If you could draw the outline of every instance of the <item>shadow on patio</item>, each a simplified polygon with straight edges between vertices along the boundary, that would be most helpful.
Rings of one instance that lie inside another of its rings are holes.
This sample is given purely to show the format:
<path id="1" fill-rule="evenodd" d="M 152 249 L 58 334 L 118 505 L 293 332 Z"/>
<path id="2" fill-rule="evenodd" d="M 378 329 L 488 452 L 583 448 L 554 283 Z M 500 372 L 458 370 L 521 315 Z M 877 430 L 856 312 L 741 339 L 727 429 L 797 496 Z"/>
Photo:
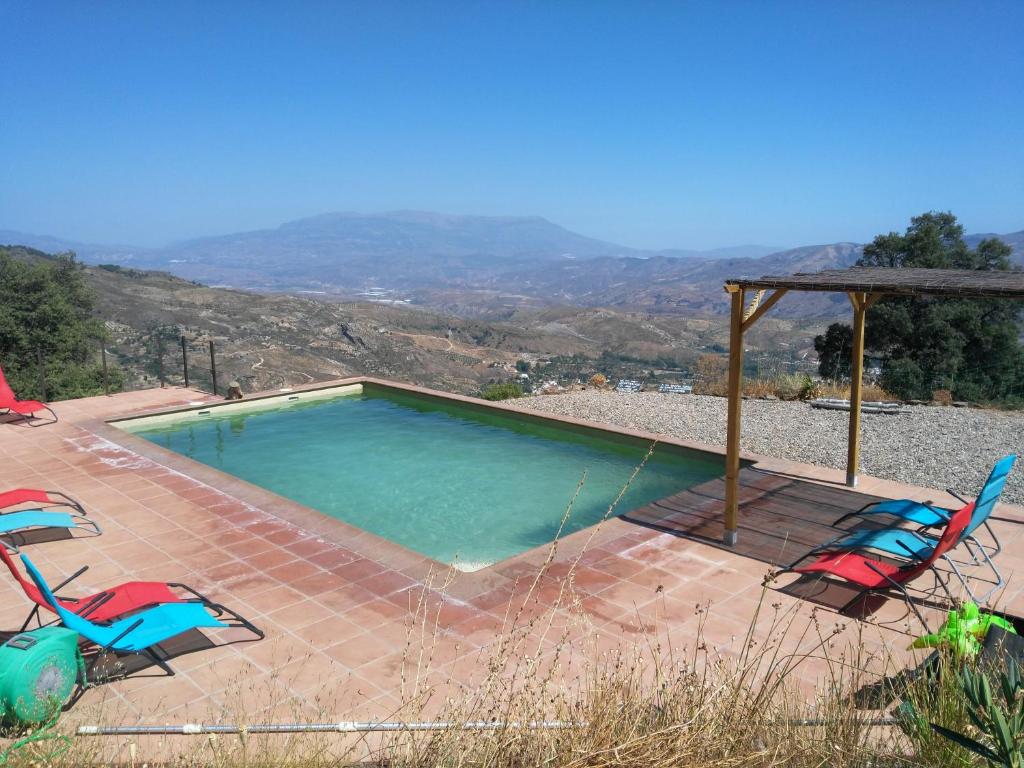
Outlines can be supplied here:
<path id="1" fill-rule="evenodd" d="M 880 499 L 879 497 L 792 476 L 746 467 L 740 470 L 738 541 L 733 547 L 722 542 L 725 505 L 725 478 L 713 480 L 635 510 L 620 519 L 682 538 L 692 540 L 777 567 L 787 566 L 814 548 L 851 531 L 854 527 L 836 527 L 832 524 L 842 517 Z M 840 582 L 817 575 L 807 575 L 773 588 L 790 595 L 837 611 L 847 604 L 858 591 Z M 846 614 L 860 619 L 872 614 L 888 602 L 886 597 L 875 594 L 853 604 Z M 855 529 L 879 528 L 880 524 L 864 518 Z M 915 595 L 916 601 L 934 607 L 939 607 L 923 594 Z"/>

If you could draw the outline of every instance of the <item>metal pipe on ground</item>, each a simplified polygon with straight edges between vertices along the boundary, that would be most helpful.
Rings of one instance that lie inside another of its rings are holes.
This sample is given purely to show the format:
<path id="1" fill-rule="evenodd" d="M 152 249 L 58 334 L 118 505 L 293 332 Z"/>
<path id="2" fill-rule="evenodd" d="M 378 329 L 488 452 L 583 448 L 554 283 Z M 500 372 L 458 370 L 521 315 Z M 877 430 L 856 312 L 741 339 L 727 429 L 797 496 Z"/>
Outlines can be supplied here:
<path id="1" fill-rule="evenodd" d="M 329 732 L 352 733 L 408 731 L 469 730 L 499 730 L 504 728 L 527 729 L 562 729 L 582 727 L 586 724 L 561 721 L 519 722 L 481 721 L 460 723 L 443 721 L 410 723 L 394 722 L 342 722 L 334 723 L 304 723 L 254 724 L 246 726 L 185 723 L 180 725 L 146 726 L 79 726 L 75 735 L 84 736 L 112 735 L 117 736 L 148 735 L 273 734 Z"/>
<path id="2" fill-rule="evenodd" d="M 577 723 L 562 721 L 546 721 L 523 723 L 511 723 L 483 721 L 460 723 L 442 721 L 413 723 L 389 722 L 288 723 L 272 724 L 254 724 L 246 726 L 187 723 L 178 725 L 148 726 L 79 726 L 76 732 L 77 736 L 125 736 L 214 735 L 322 733 L 351 733 L 460 730 L 499 730 L 504 728 L 525 729 L 565 729 L 586 727 L 587 723 Z M 899 718 L 885 717 L 864 721 L 862 725 L 883 727 L 898 726 L 900 722 Z M 804 727 L 827 725 L 830 721 L 823 719 L 795 719 L 787 721 L 789 725 Z"/>

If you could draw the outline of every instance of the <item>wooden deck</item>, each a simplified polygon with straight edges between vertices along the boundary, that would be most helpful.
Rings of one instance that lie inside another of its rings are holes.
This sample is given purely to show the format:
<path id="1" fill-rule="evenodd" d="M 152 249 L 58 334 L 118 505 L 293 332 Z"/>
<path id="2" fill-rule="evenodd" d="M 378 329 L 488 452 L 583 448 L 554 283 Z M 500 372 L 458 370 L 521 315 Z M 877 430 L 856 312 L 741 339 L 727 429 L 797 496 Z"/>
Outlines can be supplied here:
<path id="1" fill-rule="evenodd" d="M 854 521 L 845 522 L 843 529 L 833 525 L 841 517 L 880 498 L 843 488 L 745 467 L 740 473 L 740 501 L 737 545 L 730 547 L 722 543 L 725 488 L 724 477 L 710 481 L 629 513 L 622 519 L 716 547 L 775 566 L 789 564 L 801 555 L 849 530 Z M 869 524 L 863 521 L 858 527 Z"/>

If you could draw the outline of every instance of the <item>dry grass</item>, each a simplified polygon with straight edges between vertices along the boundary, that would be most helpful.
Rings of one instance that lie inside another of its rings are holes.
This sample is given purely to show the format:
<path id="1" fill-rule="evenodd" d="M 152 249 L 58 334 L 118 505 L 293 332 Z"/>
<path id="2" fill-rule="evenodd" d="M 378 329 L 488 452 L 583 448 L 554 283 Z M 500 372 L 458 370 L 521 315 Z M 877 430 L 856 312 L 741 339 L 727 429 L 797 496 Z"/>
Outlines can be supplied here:
<path id="1" fill-rule="evenodd" d="M 825 398 L 850 399 L 850 383 L 815 380 L 805 374 L 781 374 L 762 378 L 743 378 L 743 395 L 751 397 L 773 396 L 781 400 L 809 400 L 821 397 Z M 708 395 L 724 397 L 728 396 L 728 358 L 720 355 L 704 355 L 698 359 L 695 372 L 693 390 L 694 394 Z M 864 384 L 862 388 L 862 399 L 866 401 L 890 401 L 899 400 L 875 384 Z"/>
<path id="2" fill-rule="evenodd" d="M 850 383 L 824 382 L 817 382 L 820 391 L 817 397 L 841 399 L 849 399 L 851 392 Z M 899 401 L 900 398 L 889 393 L 877 385 L 865 383 L 862 387 L 862 400 L 875 402 L 880 401 L 888 402 Z"/>
<path id="3" fill-rule="evenodd" d="M 750 397 L 761 397 L 772 396 L 784 401 L 807 400 L 822 398 L 849 399 L 851 392 L 850 384 L 817 380 L 801 375 L 783 375 L 778 377 L 758 379 L 743 379 L 743 395 Z M 722 377 L 715 379 L 704 379 L 694 383 L 694 393 L 724 397 L 728 395 L 727 379 Z M 892 401 L 900 399 L 873 384 L 865 384 L 862 388 L 862 401 Z"/>
<path id="4" fill-rule="evenodd" d="M 948 746 L 926 736 L 923 763 L 911 759 L 908 742 L 897 729 L 871 727 L 870 714 L 857 710 L 850 701 L 850 692 L 874 677 L 863 671 L 880 661 L 866 658 L 858 641 L 841 650 L 836 647 L 837 632 L 778 604 L 769 604 L 767 589 L 737 653 L 720 652 L 704 635 L 715 620 L 713 606 L 696 606 L 696 630 L 684 647 L 674 647 L 667 634 L 656 629 L 640 640 L 598 654 L 573 642 L 560 610 L 530 611 L 541 576 L 529 583 L 491 651 L 475 661 L 476 683 L 459 684 L 432 668 L 438 640 L 437 616 L 423 600 L 409 628 L 409 643 L 401 675 L 402 705 L 386 719 L 408 723 L 428 721 L 453 724 L 434 731 L 401 730 L 384 734 L 326 734 L 119 738 L 77 738 L 65 754 L 47 759 L 53 743 L 27 747 L 13 757 L 12 766 L 154 765 L 153 759 L 179 766 L 326 768 L 330 766 L 388 766 L 392 768 L 431 768 L 438 766 L 601 768 L 692 766 L 834 766 L 842 768 L 893 765 L 951 765 Z M 808 659 L 826 659 L 828 671 L 812 699 L 796 685 L 799 669 Z M 244 702 L 252 699 L 240 688 L 234 713 L 225 712 L 221 722 L 246 724 L 260 720 L 245 711 Z M 338 714 L 327 705 L 314 715 L 295 702 L 295 722 L 333 722 Z M 560 608 L 571 610 L 576 599 L 569 575 Z M 95 713 L 94 722 L 116 722 L 116 707 Z M 560 721 L 567 727 L 546 729 L 521 726 L 542 721 Z M 465 729 L 461 723 L 491 723 L 489 730 Z"/>

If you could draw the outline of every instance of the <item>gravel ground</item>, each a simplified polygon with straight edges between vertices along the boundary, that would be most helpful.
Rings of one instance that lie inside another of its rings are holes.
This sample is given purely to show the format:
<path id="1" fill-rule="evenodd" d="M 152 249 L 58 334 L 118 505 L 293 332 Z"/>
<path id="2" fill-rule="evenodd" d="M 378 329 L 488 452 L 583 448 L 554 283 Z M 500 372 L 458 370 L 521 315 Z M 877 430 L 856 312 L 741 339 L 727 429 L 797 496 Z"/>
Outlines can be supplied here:
<path id="1" fill-rule="evenodd" d="M 1024 454 L 1024 413 L 922 406 L 900 415 L 863 414 L 862 421 L 861 471 L 868 475 L 935 489 L 953 488 L 963 495 L 973 496 L 984 482 L 995 460 L 1009 453 Z M 588 390 L 566 394 L 530 397 L 515 402 L 522 407 L 674 436 L 681 439 L 724 447 L 726 439 L 726 398 L 650 393 L 625 394 Z M 841 469 L 845 467 L 847 442 L 848 412 L 813 409 L 807 403 L 749 400 L 743 402 L 742 447 L 754 453 Z M 1010 476 L 1002 499 L 1024 505 L 1024 462 Z"/>

